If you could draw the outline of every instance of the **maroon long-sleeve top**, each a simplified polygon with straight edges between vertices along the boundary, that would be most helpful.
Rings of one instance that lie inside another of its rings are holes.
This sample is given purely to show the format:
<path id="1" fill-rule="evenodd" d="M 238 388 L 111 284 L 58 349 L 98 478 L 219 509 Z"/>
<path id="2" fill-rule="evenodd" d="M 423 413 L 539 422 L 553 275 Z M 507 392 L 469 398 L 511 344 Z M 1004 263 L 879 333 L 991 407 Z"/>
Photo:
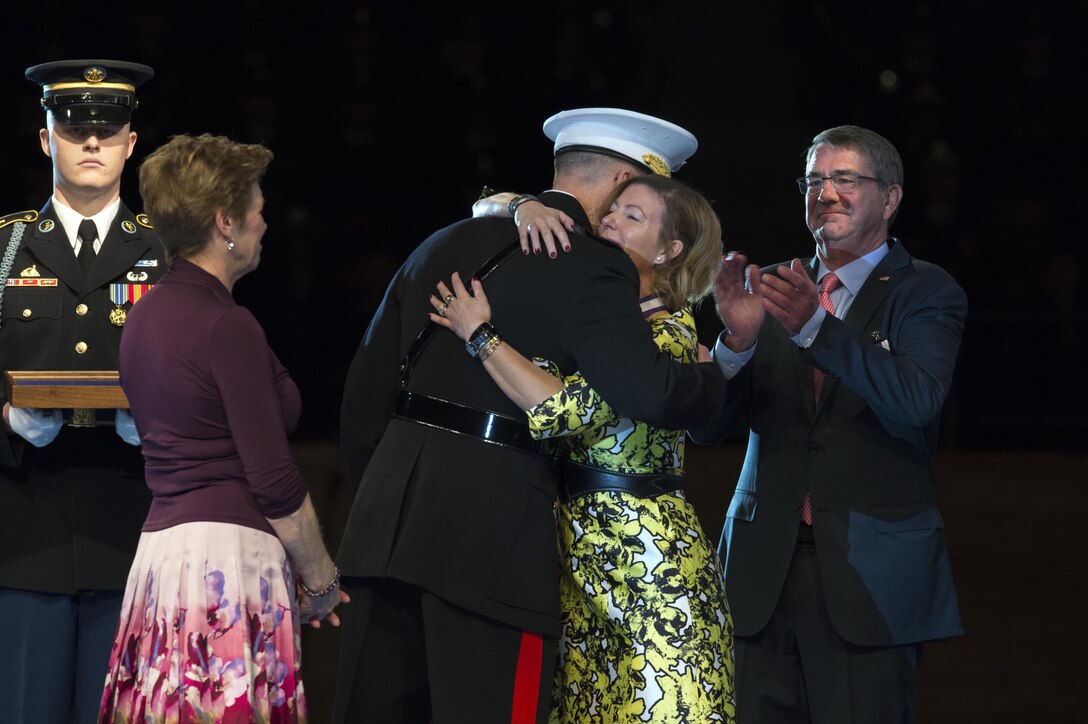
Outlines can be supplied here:
<path id="1" fill-rule="evenodd" d="M 184 522 L 205 521 L 233 523 L 274 533 L 266 519 L 284 517 L 299 509 L 308 491 L 288 448 L 287 433 L 297 425 L 301 404 L 298 389 L 269 346 L 260 325 L 249 311 L 238 305 L 219 280 L 192 263 L 178 257 L 167 274 L 129 312 L 120 347 L 120 378 L 142 441 L 146 480 L 154 497 L 143 531 L 161 530 Z"/>

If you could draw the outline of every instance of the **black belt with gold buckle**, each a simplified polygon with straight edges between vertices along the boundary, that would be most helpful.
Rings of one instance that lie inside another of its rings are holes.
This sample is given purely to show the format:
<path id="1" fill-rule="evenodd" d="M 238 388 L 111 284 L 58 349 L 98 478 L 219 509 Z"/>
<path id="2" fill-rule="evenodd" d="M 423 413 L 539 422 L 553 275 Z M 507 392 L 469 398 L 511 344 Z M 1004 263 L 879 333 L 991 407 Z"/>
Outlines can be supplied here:
<path id="1" fill-rule="evenodd" d="M 114 425 L 116 411 L 112 408 L 103 409 L 89 408 L 64 409 L 63 414 L 64 423 L 70 427 L 83 428 L 89 428 Z"/>
<path id="2" fill-rule="evenodd" d="M 394 414 L 400 418 L 496 444 L 517 448 L 534 454 L 549 455 L 552 445 L 550 440 L 533 440 L 527 424 L 496 413 L 471 407 L 420 393 L 402 389 L 399 393 Z"/>
<path id="3" fill-rule="evenodd" d="M 599 492 L 623 492 L 645 500 L 659 495 L 683 489 L 683 478 L 665 473 L 642 473 L 636 474 L 620 473 L 564 459 L 560 466 L 560 490 L 565 500 L 571 500 L 582 495 Z"/>

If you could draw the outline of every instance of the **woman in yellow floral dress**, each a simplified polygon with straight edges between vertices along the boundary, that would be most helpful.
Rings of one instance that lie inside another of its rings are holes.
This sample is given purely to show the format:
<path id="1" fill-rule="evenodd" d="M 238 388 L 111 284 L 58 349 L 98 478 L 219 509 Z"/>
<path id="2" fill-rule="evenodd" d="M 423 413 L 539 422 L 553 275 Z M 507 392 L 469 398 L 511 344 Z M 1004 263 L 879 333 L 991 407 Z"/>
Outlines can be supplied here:
<path id="1" fill-rule="evenodd" d="M 507 395 L 526 410 L 534 436 L 559 440 L 562 475 L 558 516 L 563 630 L 553 697 L 552 722 L 735 722 L 733 631 L 718 558 L 682 491 L 684 433 L 617 416 L 577 373 L 564 377 L 546 360 L 527 360 L 507 344 L 494 342 L 483 347 L 484 366 Z M 697 361 L 696 330 L 689 306 L 708 294 L 720 264 L 720 223 L 704 198 L 676 181 L 658 176 L 638 176 L 623 184 L 597 232 L 602 238 L 624 247 L 639 271 L 642 308 L 659 347 L 679 361 Z M 450 289 L 439 283 L 431 318 L 468 341 L 491 316 L 481 283 L 475 279 L 471 296 L 455 274 Z"/>

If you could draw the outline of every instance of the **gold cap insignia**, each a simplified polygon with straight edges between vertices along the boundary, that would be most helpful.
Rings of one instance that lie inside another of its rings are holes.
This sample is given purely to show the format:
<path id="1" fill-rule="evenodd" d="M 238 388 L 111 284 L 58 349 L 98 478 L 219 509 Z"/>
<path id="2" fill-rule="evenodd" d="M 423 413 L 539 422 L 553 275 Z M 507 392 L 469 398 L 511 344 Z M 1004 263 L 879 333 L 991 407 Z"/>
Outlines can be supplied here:
<path id="1" fill-rule="evenodd" d="M 655 174 L 667 177 L 671 177 L 671 172 L 667 164 L 658 155 L 647 153 L 642 156 L 643 161 Z"/>
<path id="2" fill-rule="evenodd" d="M 83 76 L 86 81 L 90 83 L 99 83 L 105 80 L 106 74 L 105 70 L 98 66 L 90 66 L 83 71 Z"/>
<path id="3" fill-rule="evenodd" d="M 126 232 L 130 234 L 135 233 L 136 229 L 135 225 L 130 221 L 126 219 L 121 224 L 121 228 Z"/>
<path id="4" fill-rule="evenodd" d="M 52 231 L 55 227 L 55 222 L 50 219 L 46 219 L 41 222 L 38 227 L 38 230 L 43 233 L 47 233 Z"/>
<path id="5" fill-rule="evenodd" d="M 26 278 L 31 277 L 40 277 L 40 273 L 36 270 L 36 264 L 25 269 L 20 272 L 20 277 Z"/>

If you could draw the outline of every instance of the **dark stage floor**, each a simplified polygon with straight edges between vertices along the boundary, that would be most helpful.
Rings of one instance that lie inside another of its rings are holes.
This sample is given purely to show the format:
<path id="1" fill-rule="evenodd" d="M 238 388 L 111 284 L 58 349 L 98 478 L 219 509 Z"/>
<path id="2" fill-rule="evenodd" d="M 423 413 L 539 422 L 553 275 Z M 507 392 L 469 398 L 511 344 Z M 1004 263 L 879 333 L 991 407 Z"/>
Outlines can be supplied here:
<path id="1" fill-rule="evenodd" d="M 1085 518 L 1088 513 L 1088 455 L 962 451 L 941 452 L 936 459 L 939 496 L 967 633 L 964 638 L 928 646 L 921 667 L 919 721 L 925 724 L 1027 722 L 1048 724 L 1088 722 L 1083 692 L 1088 691 L 1088 638 L 1082 618 L 1088 569 Z M 717 448 L 688 448 L 689 494 L 709 534 L 717 536 L 743 455 L 743 446 L 728 445 Z M 351 503 L 335 442 L 312 442 L 295 445 L 296 457 L 308 482 L 331 545 L 335 546 Z M 335 630 L 304 631 L 304 678 L 313 722 L 327 722 L 339 644 Z"/>

